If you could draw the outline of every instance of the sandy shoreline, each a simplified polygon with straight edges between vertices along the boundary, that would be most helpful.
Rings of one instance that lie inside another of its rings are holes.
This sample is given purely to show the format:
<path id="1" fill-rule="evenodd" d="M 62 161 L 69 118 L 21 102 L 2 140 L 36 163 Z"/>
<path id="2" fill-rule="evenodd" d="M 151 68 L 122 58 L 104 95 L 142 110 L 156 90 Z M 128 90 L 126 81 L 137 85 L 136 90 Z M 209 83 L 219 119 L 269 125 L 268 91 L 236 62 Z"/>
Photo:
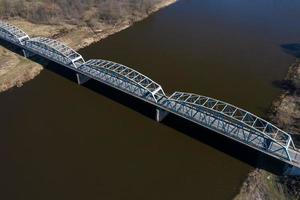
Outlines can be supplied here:
<path id="1" fill-rule="evenodd" d="M 104 24 L 96 30 L 92 30 L 89 26 L 79 26 L 66 24 L 54 25 L 48 25 L 34 24 L 22 19 L 10 19 L 8 22 L 21 28 L 32 37 L 41 36 L 52 38 L 59 40 L 76 50 L 81 49 L 123 30 L 133 25 L 133 23 L 143 20 L 151 14 L 159 10 L 176 2 L 178 0 L 166 0 L 156 5 L 148 14 L 140 16 L 135 22 L 127 20 L 122 21 L 114 25 L 110 25 Z M 2 62 L 0 64 L 0 93 L 16 86 L 20 87 L 26 82 L 33 79 L 43 70 L 42 66 L 36 63 L 14 53 L 0 46 L 0 58 Z M 235 198 L 235 200 L 252 200 L 261 199 L 265 200 L 282 199 L 289 199 L 286 195 L 287 189 L 280 177 L 260 169 L 256 169 L 250 173 L 241 187 L 240 192 Z M 300 95 L 297 90 L 288 88 L 284 90 L 283 94 L 274 100 L 271 110 L 272 113 L 270 117 L 273 123 L 289 132 L 300 133 Z M 292 65 L 285 80 L 288 82 L 294 82 L 300 79 L 300 63 Z M 297 180 L 293 180 L 287 179 L 290 183 L 294 183 L 295 187 L 299 187 Z M 296 194 L 300 195 L 297 191 Z"/>
<path id="2" fill-rule="evenodd" d="M 79 26 L 66 24 L 54 25 L 50 25 L 34 24 L 19 18 L 6 20 L 8 22 L 22 29 L 31 37 L 42 36 L 56 39 L 66 44 L 75 50 L 79 50 L 103 39 L 107 37 L 123 30 L 133 25 L 133 24 L 146 18 L 153 13 L 176 2 L 178 0 L 165 0 L 155 5 L 147 14 L 138 16 L 134 21 L 125 20 L 113 25 L 104 24 L 95 30 L 94 30 L 87 26 Z M 16 86 L 20 87 L 26 82 L 33 79 L 35 77 L 42 71 L 43 67 L 40 65 L 10 51 L 1 46 L 0 47 L 0 59 L 5 62 L 0 63 L 0 93 Z"/>
<path id="3" fill-rule="evenodd" d="M 286 77 L 278 86 L 283 89 L 283 93 L 273 101 L 270 113 L 270 120 L 278 127 L 292 134 L 296 146 L 300 144 L 300 123 L 300 62 L 298 60 L 290 66 Z M 263 200 L 286 199 L 300 199 L 300 177 L 278 176 L 261 169 L 255 169 L 254 171 L 250 172 L 248 176 L 241 187 L 240 192 L 235 198 L 235 200 L 255 200 L 259 199 Z"/>

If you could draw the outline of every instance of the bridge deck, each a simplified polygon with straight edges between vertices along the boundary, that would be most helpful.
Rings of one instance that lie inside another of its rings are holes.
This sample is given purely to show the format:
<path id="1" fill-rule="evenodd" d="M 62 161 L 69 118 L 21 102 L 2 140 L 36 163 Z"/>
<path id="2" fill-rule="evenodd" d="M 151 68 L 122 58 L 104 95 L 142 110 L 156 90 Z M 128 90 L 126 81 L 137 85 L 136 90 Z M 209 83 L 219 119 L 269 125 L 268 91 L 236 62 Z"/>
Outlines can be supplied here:
<path id="1" fill-rule="evenodd" d="M 153 105 L 161 109 L 207 128 L 241 143 L 296 167 L 300 168 L 300 152 L 294 145 L 293 141 L 290 135 L 277 127 L 247 111 L 222 101 L 199 95 L 180 92 L 174 92 L 171 96 L 167 96 L 164 92 L 161 86 L 146 76 L 137 71 L 123 65 L 109 61 L 101 60 L 90 60 L 85 62 L 81 55 L 72 49 L 58 41 L 46 38 L 39 37 L 31 39 L 21 30 L 0 21 L 0 38 L 20 47 L 24 50 L 43 57 L 75 71 L 80 74 L 110 86 Z"/>

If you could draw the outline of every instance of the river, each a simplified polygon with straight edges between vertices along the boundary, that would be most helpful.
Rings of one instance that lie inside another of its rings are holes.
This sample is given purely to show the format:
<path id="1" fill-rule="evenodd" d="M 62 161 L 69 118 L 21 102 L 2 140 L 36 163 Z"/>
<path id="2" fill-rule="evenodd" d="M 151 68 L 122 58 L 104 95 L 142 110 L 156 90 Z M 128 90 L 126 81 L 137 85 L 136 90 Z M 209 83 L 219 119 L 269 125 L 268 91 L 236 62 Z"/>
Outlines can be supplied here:
<path id="1" fill-rule="evenodd" d="M 227 140 L 209 131 L 172 116 L 168 116 L 161 124 L 154 121 L 152 108 L 95 82 L 91 81 L 81 87 L 75 83 L 73 74 L 51 64 L 37 78 L 21 87 L 0 94 L 1 113 L 0 118 L 1 123 L 0 146 L 1 165 L 0 198 L 5 199 L 113 199 L 223 199 L 231 199 L 237 194 L 241 185 L 247 174 L 255 165 L 256 153 Z M 162 85 L 166 93 L 170 94 L 176 90 L 196 93 L 221 99 L 265 117 L 273 99 L 281 93 L 274 82 L 283 79 L 290 63 L 294 60 L 288 48 L 300 42 L 300 26 L 298 26 L 300 15 L 300 0 L 252 0 L 183 0 L 154 14 L 145 20 L 98 43 L 92 45 L 79 52 L 86 58 L 101 58 L 116 61 L 131 67 L 145 74 Z"/>

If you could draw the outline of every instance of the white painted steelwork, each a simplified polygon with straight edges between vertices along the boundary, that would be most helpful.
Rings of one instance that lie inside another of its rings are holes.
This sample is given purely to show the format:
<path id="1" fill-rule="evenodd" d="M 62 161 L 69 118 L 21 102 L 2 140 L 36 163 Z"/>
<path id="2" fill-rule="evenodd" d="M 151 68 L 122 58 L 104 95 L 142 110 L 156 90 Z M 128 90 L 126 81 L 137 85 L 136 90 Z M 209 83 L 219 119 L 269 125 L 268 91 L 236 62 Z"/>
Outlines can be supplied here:
<path id="1" fill-rule="evenodd" d="M 110 61 L 98 59 L 93 59 L 85 62 L 81 55 L 71 48 L 56 40 L 42 37 L 30 38 L 24 31 L 10 24 L 0 21 L 0 38 L 22 48 L 22 50 L 31 54 L 36 54 L 75 71 L 83 83 L 90 78 L 91 78 L 155 106 L 160 113 L 157 113 L 157 120 L 161 121 L 168 113 L 172 113 L 185 119 L 214 131 L 257 150 L 263 153 L 271 156 L 300 169 L 300 152 L 295 146 L 293 141 L 291 135 L 287 133 L 265 120 L 245 110 L 225 102 L 205 96 L 190 93 L 180 92 L 174 92 L 171 96 L 167 96 L 161 86 L 148 77 L 137 71 L 121 64 Z"/>
<path id="2" fill-rule="evenodd" d="M 165 94 L 161 86 L 152 80 L 148 77 L 144 75 L 139 72 L 121 64 L 116 63 L 111 61 L 96 59 L 95 59 L 87 61 L 84 65 L 86 67 L 90 67 L 94 71 L 90 72 L 95 76 L 99 76 L 97 75 L 101 72 L 105 74 L 111 75 L 111 76 L 128 83 L 129 86 L 133 85 L 139 87 L 136 87 L 140 90 L 139 93 L 144 96 L 151 95 L 156 102 L 161 96 L 165 96 Z M 134 92 L 133 89 L 132 92 Z"/>
<path id="3" fill-rule="evenodd" d="M 0 37 L 5 40 L 13 43 L 19 45 L 23 45 L 25 41 L 30 39 L 30 38 L 24 31 L 17 27 L 13 25 L 7 23 L 3 21 L 0 21 Z"/>
<path id="4" fill-rule="evenodd" d="M 232 137 L 236 137 L 244 143 L 259 149 L 282 159 L 297 163 L 297 165 L 300 165 L 300 152 L 295 146 L 293 141 L 290 135 L 267 121 L 245 110 L 223 101 L 200 95 L 182 92 L 174 92 L 169 98 L 169 102 L 165 105 L 170 108 L 175 109 L 183 114 L 196 121 L 203 123 L 203 120 L 213 120 L 208 123 L 212 128 L 216 128 L 223 133 Z"/>
<path id="5" fill-rule="evenodd" d="M 77 68 L 82 64 L 85 62 L 81 55 L 71 48 L 59 41 L 43 37 L 37 37 L 26 41 L 25 43 L 25 47 L 30 51 L 37 54 L 41 55 L 54 61 L 58 61 L 61 63 L 68 65 L 73 65 L 73 67 Z"/>

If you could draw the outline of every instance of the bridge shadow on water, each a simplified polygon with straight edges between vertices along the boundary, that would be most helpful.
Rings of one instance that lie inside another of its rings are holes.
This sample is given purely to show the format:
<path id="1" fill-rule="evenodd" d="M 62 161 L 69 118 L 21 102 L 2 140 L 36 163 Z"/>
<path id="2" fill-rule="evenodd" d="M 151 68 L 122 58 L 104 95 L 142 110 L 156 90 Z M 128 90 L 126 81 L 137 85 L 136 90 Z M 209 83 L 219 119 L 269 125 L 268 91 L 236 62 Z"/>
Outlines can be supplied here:
<path id="1" fill-rule="evenodd" d="M 200 142 L 202 142 L 228 155 L 248 164 L 253 167 L 264 169 L 275 174 L 282 174 L 284 169 L 285 164 L 278 160 L 263 154 L 247 146 L 234 141 L 233 140 L 214 132 L 173 114 L 170 114 L 160 123 L 180 132 Z M 155 106 L 142 101 L 118 90 L 94 80 L 90 80 L 81 86 L 84 87 L 117 103 L 127 107 L 152 120 L 155 121 L 156 110 Z M 57 64 L 46 66 L 46 68 L 67 78 L 72 81 L 76 82 L 76 76 L 73 71 L 57 65 Z"/>
<path id="2" fill-rule="evenodd" d="M 12 51 L 12 52 L 17 54 L 21 56 L 23 56 L 23 54 L 21 48 L 17 46 L 13 45 L 10 43 L 6 41 L 0 39 L 0 45 L 6 49 Z"/>
<path id="3" fill-rule="evenodd" d="M 284 169 L 285 164 L 278 160 L 257 151 L 240 143 L 236 142 L 231 139 L 207 129 L 187 120 L 170 113 L 160 124 L 167 126 L 184 134 L 187 136 L 204 143 L 228 155 L 248 164 L 253 167 L 264 169 L 272 173 L 277 174 L 282 174 Z M 133 110 L 141 114 L 154 121 L 155 121 L 156 110 L 155 106 L 149 104 L 144 102 L 118 90 L 105 85 L 94 80 L 91 80 L 86 83 L 83 86 L 115 102 L 128 107 Z"/>
<path id="4" fill-rule="evenodd" d="M 252 167 L 264 169 L 275 174 L 283 174 L 286 164 L 278 160 L 257 151 L 240 143 L 214 132 L 173 114 L 170 114 L 160 123 L 180 132 L 200 142 L 202 142 L 226 154 L 252 166 Z M 156 110 L 155 106 L 149 104 L 120 91 L 94 80 L 90 80 L 82 85 L 84 87 L 105 97 L 129 108 L 141 114 L 154 121 L 155 121 Z M 44 66 L 44 68 L 62 76 L 72 81 L 77 83 L 76 74 L 74 71 L 50 61 L 46 61 L 39 56 L 35 56 L 28 58 L 31 60 Z M 5 42 L 0 41 L 0 45 L 1 45 L 18 54 L 23 55 L 22 51 L 18 48 L 13 47 Z"/>

